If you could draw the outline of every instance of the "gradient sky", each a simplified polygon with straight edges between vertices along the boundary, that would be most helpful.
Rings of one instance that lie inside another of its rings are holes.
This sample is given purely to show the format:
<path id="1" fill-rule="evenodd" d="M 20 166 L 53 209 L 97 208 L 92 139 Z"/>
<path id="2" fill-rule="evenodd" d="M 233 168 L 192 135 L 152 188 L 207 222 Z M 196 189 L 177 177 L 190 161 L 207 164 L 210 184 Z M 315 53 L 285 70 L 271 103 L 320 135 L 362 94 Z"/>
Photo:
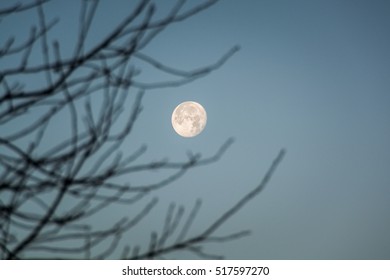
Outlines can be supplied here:
<path id="1" fill-rule="evenodd" d="M 150 230 L 161 230 L 165 212 L 170 202 L 185 205 L 188 212 L 198 198 L 203 198 L 203 205 L 192 231 L 195 235 L 248 191 L 257 185 L 273 159 L 281 148 L 287 148 L 287 155 L 266 189 L 220 229 L 220 234 L 246 229 L 252 229 L 252 236 L 222 244 L 210 245 L 208 251 L 224 255 L 229 259 L 390 259 L 390 34 L 390 2 L 386 0 L 246 0 L 242 1 L 224 0 L 203 13 L 168 28 L 145 49 L 146 53 L 170 65 L 182 69 L 193 69 L 215 61 L 230 48 L 238 44 L 242 48 L 223 67 L 204 78 L 182 87 L 147 91 L 144 101 L 144 109 L 133 133 L 123 148 L 131 153 L 143 143 L 148 145 L 148 151 L 141 161 L 158 160 L 166 157 L 174 161 L 185 160 L 187 151 L 199 152 L 205 156 L 213 154 L 227 138 L 234 136 L 235 142 L 219 162 L 197 168 L 155 195 L 160 197 L 160 205 L 137 229 L 124 238 L 124 242 L 147 242 Z M 172 111 L 180 102 L 191 100 L 201 103 L 207 111 L 208 121 L 206 128 L 199 136 L 189 139 L 180 137 L 173 131 L 170 121 Z M 79 6 L 78 1 L 56 1 L 48 6 L 48 16 L 61 16 L 61 23 L 54 35 L 70 47 L 77 33 L 72 34 L 72 21 L 77 23 Z M 125 1 L 101 1 L 90 40 L 98 39 L 132 7 Z M 28 16 L 25 21 L 17 24 L 4 20 L 0 27 L 11 34 L 28 29 Z M 119 208 L 106 213 L 95 222 L 103 224 L 126 214 L 127 209 Z M 146 81 L 162 79 L 157 73 L 145 71 L 139 78 Z M 157 8 L 162 13 L 169 7 L 172 1 L 158 1 Z M 147 173 L 131 180 L 142 183 L 151 178 Z M 172 258 L 194 257 L 186 254 L 172 254 Z M 188 7 L 197 2 L 189 0 Z M 65 133 L 57 126 L 58 134 Z"/>

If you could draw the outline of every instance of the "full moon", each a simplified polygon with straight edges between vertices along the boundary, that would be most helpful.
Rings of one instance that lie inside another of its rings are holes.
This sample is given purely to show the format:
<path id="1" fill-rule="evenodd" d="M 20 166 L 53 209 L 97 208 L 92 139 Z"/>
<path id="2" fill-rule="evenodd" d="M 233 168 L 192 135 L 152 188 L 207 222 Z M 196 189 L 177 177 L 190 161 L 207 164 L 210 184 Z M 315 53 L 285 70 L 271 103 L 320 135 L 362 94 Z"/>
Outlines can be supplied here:
<path id="1" fill-rule="evenodd" d="M 172 121 L 172 125 L 177 134 L 183 137 L 194 137 L 202 132 L 206 125 L 207 119 L 207 115 L 205 109 L 199 103 L 191 101 L 187 101 L 180 104 L 173 110 L 171 121 Z"/>

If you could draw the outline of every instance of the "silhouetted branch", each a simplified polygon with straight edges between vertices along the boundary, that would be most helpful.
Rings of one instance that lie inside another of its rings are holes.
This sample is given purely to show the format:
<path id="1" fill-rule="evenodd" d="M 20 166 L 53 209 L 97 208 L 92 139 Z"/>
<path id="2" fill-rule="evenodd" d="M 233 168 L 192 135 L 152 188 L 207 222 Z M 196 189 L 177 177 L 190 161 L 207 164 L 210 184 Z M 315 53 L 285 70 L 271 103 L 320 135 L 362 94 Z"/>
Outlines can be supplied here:
<path id="1" fill-rule="evenodd" d="M 246 204 L 252 199 L 258 195 L 265 187 L 271 178 L 277 167 L 282 160 L 285 154 L 285 150 L 281 150 L 273 162 L 258 186 L 254 189 L 248 193 L 241 199 L 231 208 L 227 211 L 218 219 L 203 232 L 201 236 L 208 236 L 212 234 L 216 230 L 232 216 L 242 208 Z"/>
<path id="2" fill-rule="evenodd" d="M 222 257 L 205 252 L 203 242 L 224 242 L 237 239 L 247 235 L 248 231 L 239 231 L 233 234 L 214 236 L 214 232 L 262 190 L 284 155 L 282 151 L 260 185 L 244 197 L 217 219 L 199 235 L 193 235 L 191 228 L 201 206 L 201 199 L 197 201 L 185 219 L 186 208 L 172 203 L 168 209 L 160 231 L 151 232 L 148 246 L 131 244 L 122 249 L 122 238 L 150 213 L 159 200 L 149 198 L 153 193 L 166 187 L 176 181 L 193 168 L 217 162 L 234 141 L 230 137 L 212 156 L 203 156 L 199 153 L 188 153 L 187 160 L 173 161 L 166 158 L 152 162 L 140 163 L 147 150 L 147 145 L 132 146 L 129 151 L 123 151 L 122 147 L 132 133 L 142 112 L 144 96 L 149 89 L 180 86 L 205 76 L 218 69 L 239 50 L 238 46 L 233 47 L 213 63 L 190 70 L 176 68 L 160 61 L 147 53 L 146 48 L 161 32 L 173 24 L 185 20 L 214 5 L 217 0 L 206 0 L 186 9 L 186 1 L 176 1 L 167 13 L 156 16 L 156 5 L 150 0 L 140 0 L 130 12 L 106 34 L 95 36 L 97 44 L 87 44 L 99 5 L 99 0 L 81 1 L 77 36 L 70 52 L 65 50 L 62 40 L 52 38 L 60 21 L 46 11 L 46 0 L 38 0 L 30 3 L 10 5 L 0 11 L 0 18 L 5 21 L 26 13 L 35 12 L 37 21 L 22 38 L 17 38 L 18 33 L 0 43 L 0 58 L 4 61 L 9 60 L 17 62 L 0 65 L 0 257 L 6 259 L 28 258 L 37 252 L 42 252 L 52 257 L 61 258 L 80 256 L 89 259 L 102 259 L 111 257 L 120 249 L 124 258 L 162 258 L 167 253 L 178 250 L 186 250 L 202 258 L 217 258 Z M 132 209 L 123 217 L 113 217 L 111 225 L 103 229 L 91 224 L 91 219 L 118 204 Z M 168 75 L 168 79 L 161 82 L 142 82 L 138 63 Z M 138 184 L 129 182 L 133 175 L 157 170 L 164 172 L 162 177 Z M 53 126 L 58 126 L 65 136 L 57 141 L 50 141 Z M 30 79 L 43 82 L 34 87 L 29 84 Z M 35 52 L 41 52 L 40 59 L 35 59 Z"/>
<path id="3" fill-rule="evenodd" d="M 135 259 L 152 258 L 179 250 L 188 250 L 203 258 L 214 258 L 218 259 L 222 256 L 208 254 L 203 251 L 201 246 L 197 245 L 207 242 L 223 242 L 242 237 L 250 233 L 248 231 L 244 231 L 221 237 L 211 236 L 219 227 L 225 223 L 244 206 L 251 200 L 255 198 L 265 187 L 268 183 L 276 169 L 282 160 L 285 154 L 285 150 L 281 150 L 265 174 L 258 186 L 246 194 L 234 205 L 218 218 L 200 234 L 180 242 L 182 233 L 179 236 L 178 240 L 172 245 L 157 250 L 149 251 L 143 254 L 139 254 L 135 257 L 131 257 Z M 184 228 L 188 226 L 187 224 L 192 222 L 188 222 L 190 219 L 185 223 Z M 191 221 L 193 215 L 190 215 Z"/>
<path id="4" fill-rule="evenodd" d="M 0 10 L 0 16 L 5 16 L 10 15 L 14 13 L 22 12 L 27 10 L 32 9 L 44 3 L 49 2 L 49 0 L 41 0 L 26 4 L 17 3 L 10 7 L 6 8 Z"/>
<path id="5" fill-rule="evenodd" d="M 223 259 L 223 256 L 214 254 L 206 253 L 201 246 L 187 246 L 188 250 L 196 255 L 200 258 L 207 259 Z"/>
<path id="6" fill-rule="evenodd" d="M 200 199 L 198 199 L 195 204 L 192 210 L 191 211 L 189 216 L 177 238 L 176 243 L 180 243 L 186 236 L 195 218 L 198 213 L 202 203 Z"/>

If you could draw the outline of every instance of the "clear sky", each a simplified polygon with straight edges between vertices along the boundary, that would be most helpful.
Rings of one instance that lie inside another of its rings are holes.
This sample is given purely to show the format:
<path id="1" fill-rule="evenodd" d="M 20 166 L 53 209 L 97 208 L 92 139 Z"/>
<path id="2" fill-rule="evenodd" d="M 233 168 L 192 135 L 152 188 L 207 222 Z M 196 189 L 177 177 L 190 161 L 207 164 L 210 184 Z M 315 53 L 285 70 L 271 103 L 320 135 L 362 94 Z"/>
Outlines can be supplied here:
<path id="1" fill-rule="evenodd" d="M 189 211 L 199 197 L 204 201 L 193 230 L 194 234 L 223 212 L 249 190 L 257 185 L 273 159 L 281 148 L 286 148 L 287 154 L 267 188 L 220 229 L 220 233 L 233 232 L 239 229 L 252 229 L 251 236 L 224 244 L 210 245 L 210 251 L 232 259 L 390 259 L 390 33 L 390 2 L 386 0 L 246 0 L 241 1 L 223 0 L 206 11 L 186 21 L 173 25 L 162 33 L 145 49 L 146 53 L 172 66 L 182 69 L 193 69 L 214 62 L 231 47 L 239 44 L 242 48 L 221 68 L 206 77 L 181 87 L 160 89 L 147 91 L 143 104 L 144 109 L 131 136 L 123 147 L 124 151 L 132 152 L 142 144 L 147 144 L 148 150 L 141 162 L 166 158 L 174 161 L 185 160 L 187 151 L 200 152 L 203 156 L 211 155 L 231 136 L 236 140 L 221 160 L 211 165 L 196 168 L 171 185 L 155 194 L 160 198 L 160 205 L 137 229 L 124 238 L 123 244 L 148 241 L 150 230 L 160 230 L 168 204 L 172 202 L 182 205 Z M 171 113 L 178 104 L 188 99 L 204 105 L 208 116 L 207 126 L 199 136 L 189 139 L 178 136 L 171 127 Z M 72 21 L 77 23 L 79 1 L 55 1 L 48 6 L 48 16 L 61 16 L 61 21 L 54 34 L 67 47 L 77 35 L 72 33 Z M 89 42 L 96 40 L 133 7 L 126 1 L 101 1 Z M 14 23 L 3 20 L 1 28 L 11 34 L 28 28 L 28 16 L 24 22 Z M 107 211 L 95 223 L 107 223 L 114 217 L 123 216 L 129 209 Z M 159 75 L 146 69 L 140 76 L 139 80 L 150 81 L 162 79 Z M 157 1 L 158 12 L 163 13 L 174 1 Z M 150 179 L 150 173 L 130 181 L 144 182 Z M 191 255 L 173 254 L 172 258 L 192 257 Z M 58 134 L 65 133 L 58 124 Z M 189 0 L 188 7 L 197 2 Z M 0 35 L 2 43 L 7 38 Z"/>

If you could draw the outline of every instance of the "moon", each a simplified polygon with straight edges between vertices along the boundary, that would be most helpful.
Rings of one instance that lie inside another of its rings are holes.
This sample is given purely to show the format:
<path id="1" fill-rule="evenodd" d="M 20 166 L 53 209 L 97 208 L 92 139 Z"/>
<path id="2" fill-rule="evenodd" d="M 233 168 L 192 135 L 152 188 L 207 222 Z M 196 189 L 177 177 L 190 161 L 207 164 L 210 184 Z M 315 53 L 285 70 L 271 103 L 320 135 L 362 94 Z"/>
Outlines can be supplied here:
<path id="1" fill-rule="evenodd" d="M 187 101 L 178 105 L 173 111 L 171 121 L 172 121 L 172 125 L 177 134 L 183 137 L 187 137 L 187 138 L 196 136 L 201 133 L 204 129 L 206 125 L 207 121 L 207 115 L 205 110 L 202 105 L 196 102 L 192 101 Z"/>

